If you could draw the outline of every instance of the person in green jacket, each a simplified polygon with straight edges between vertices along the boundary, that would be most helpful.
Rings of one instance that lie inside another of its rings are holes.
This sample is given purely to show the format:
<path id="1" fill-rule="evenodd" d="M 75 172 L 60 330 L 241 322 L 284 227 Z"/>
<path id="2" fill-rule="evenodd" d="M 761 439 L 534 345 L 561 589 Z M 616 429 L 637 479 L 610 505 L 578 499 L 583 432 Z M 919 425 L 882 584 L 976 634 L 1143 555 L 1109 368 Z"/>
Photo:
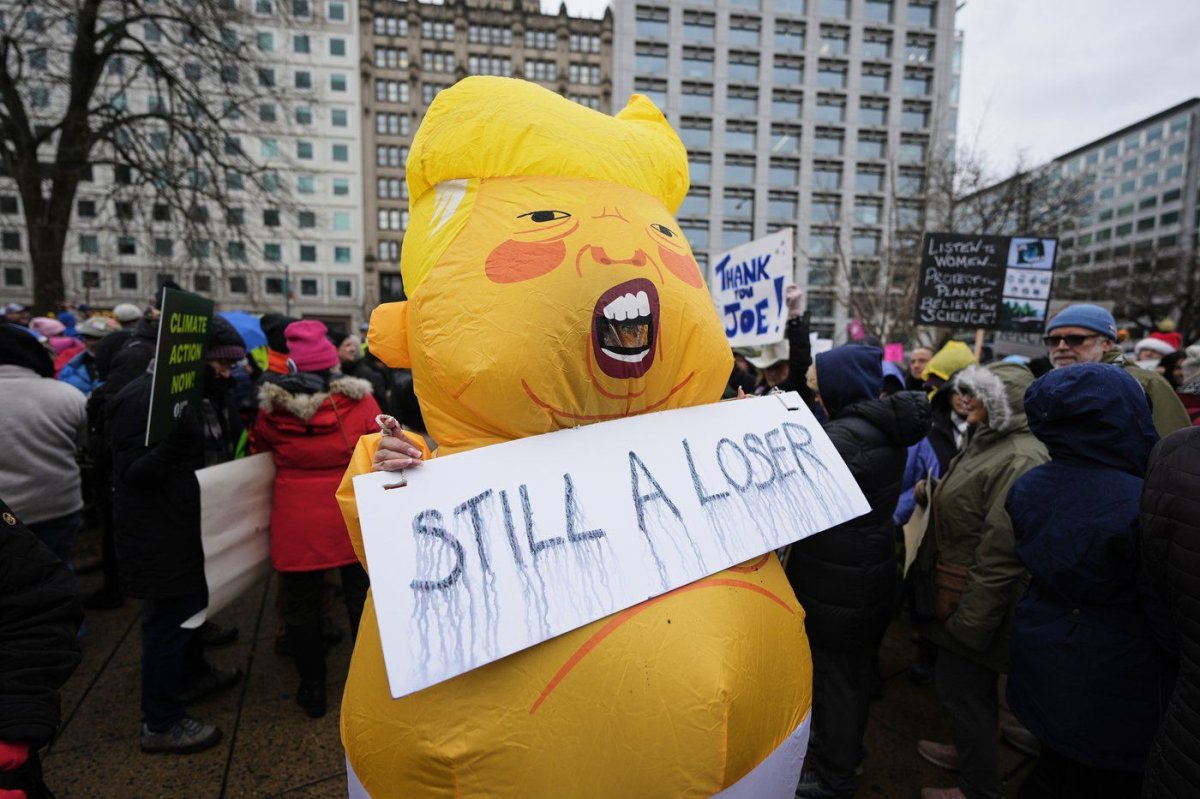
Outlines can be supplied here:
<path id="1" fill-rule="evenodd" d="M 1086 304 L 1076 304 L 1064 308 L 1047 324 L 1047 334 L 1043 339 L 1055 368 L 1067 367 L 1078 363 L 1099 362 L 1119 365 L 1138 381 L 1149 398 L 1154 425 L 1161 438 L 1177 430 L 1191 426 L 1192 422 L 1180 399 L 1167 380 L 1155 372 L 1140 368 L 1116 347 L 1117 327 L 1112 314 L 1102 307 Z"/>
<path id="2" fill-rule="evenodd" d="M 972 366 L 960 371 L 953 381 L 954 390 L 969 399 L 969 439 L 933 492 L 933 517 L 916 559 L 916 611 L 920 632 L 939 646 L 934 680 L 939 699 L 955 724 L 955 744 L 919 741 L 918 752 L 929 761 L 959 771 L 959 788 L 923 790 L 921 799 L 1000 799 L 1001 785 L 997 762 L 998 674 L 1007 670 L 1009 635 L 1014 607 L 1029 578 L 1016 555 L 1011 521 L 1004 506 L 1012 484 L 1027 470 L 1048 460 L 1046 448 L 1031 434 L 1023 408 L 1023 395 L 1035 378 L 1024 365 L 1000 362 L 986 367 Z"/>

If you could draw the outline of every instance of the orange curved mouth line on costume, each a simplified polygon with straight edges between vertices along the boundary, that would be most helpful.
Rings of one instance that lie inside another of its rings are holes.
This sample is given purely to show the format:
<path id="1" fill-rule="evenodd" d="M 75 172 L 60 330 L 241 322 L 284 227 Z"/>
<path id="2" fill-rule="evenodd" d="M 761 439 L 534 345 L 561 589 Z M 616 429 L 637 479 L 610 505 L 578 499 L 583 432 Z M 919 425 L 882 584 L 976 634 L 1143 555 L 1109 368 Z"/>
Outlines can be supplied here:
<path id="1" fill-rule="evenodd" d="M 748 565 L 737 565 L 729 567 L 728 571 L 743 573 L 752 573 L 761 569 L 767 562 L 771 554 L 769 552 L 762 555 L 752 563 Z"/>
<path id="2" fill-rule="evenodd" d="M 577 649 L 563 664 L 558 671 L 549 681 L 531 706 L 530 715 L 534 714 L 543 703 L 570 672 L 577 665 L 606 638 L 628 621 L 638 614 L 659 602 L 685 592 L 707 588 L 721 587 L 740 588 L 757 593 L 777 604 L 790 614 L 795 612 L 776 594 L 758 585 L 734 579 L 711 577 L 678 588 L 640 603 L 617 614 Z"/>
<path id="3" fill-rule="evenodd" d="M 670 398 L 687 384 L 695 375 L 694 371 L 686 376 L 681 382 L 676 385 L 662 398 L 640 410 L 631 412 L 627 411 L 604 414 L 589 415 L 572 413 L 558 408 L 542 400 L 533 390 L 524 379 L 520 380 L 522 387 L 531 400 L 538 406 L 554 415 L 564 418 L 580 421 L 607 421 L 653 411 L 667 402 Z"/>

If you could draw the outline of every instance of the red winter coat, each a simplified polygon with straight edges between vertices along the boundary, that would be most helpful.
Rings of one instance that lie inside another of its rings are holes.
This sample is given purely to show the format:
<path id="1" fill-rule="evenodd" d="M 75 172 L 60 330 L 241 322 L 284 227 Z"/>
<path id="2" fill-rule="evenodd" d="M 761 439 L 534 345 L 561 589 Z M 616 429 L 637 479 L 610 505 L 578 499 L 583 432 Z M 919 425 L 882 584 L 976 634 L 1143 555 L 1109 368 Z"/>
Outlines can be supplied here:
<path id="1" fill-rule="evenodd" d="M 316 375 L 300 373 L 263 382 L 259 392 L 260 408 L 255 427 L 255 440 L 257 451 L 271 451 L 276 467 L 271 516 L 271 554 L 273 566 L 280 571 L 315 571 L 346 565 L 357 560 L 334 495 L 360 436 L 379 431 L 374 418 L 380 413 L 369 382 L 357 378 L 335 377 L 325 391 Z"/>

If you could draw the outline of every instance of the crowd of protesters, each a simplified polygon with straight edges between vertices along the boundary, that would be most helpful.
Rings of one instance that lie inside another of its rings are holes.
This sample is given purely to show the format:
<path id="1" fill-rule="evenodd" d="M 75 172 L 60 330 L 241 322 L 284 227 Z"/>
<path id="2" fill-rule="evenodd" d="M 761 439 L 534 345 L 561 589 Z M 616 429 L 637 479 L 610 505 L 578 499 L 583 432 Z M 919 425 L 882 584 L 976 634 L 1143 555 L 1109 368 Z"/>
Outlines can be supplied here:
<path id="1" fill-rule="evenodd" d="M 726 398 L 796 390 L 819 420 L 870 504 L 870 512 L 781 551 L 786 573 L 804 609 L 813 662 L 812 738 L 796 796 L 853 797 L 871 765 L 862 742 L 879 681 L 878 648 L 891 621 L 906 613 L 918 631 L 909 677 L 933 688 L 953 728 L 953 741 L 916 741 L 917 755 L 947 770 L 947 787 L 926 788 L 922 799 L 992 799 L 1004 795 L 997 755 L 1001 737 L 1039 757 L 1021 797 L 1189 797 L 1200 780 L 1200 525 L 1200 342 L 1187 347 L 1167 321 L 1143 340 L 1126 341 L 1109 311 L 1090 305 L 1068 306 L 1047 324 L 1044 358 L 1009 357 L 989 363 L 959 340 L 910 348 L 906 365 L 884 362 L 882 343 L 868 338 L 816 353 L 797 291 L 789 289 L 785 340 L 758 350 L 736 350 Z M 213 664 L 210 651 L 237 638 L 235 628 L 181 626 L 207 604 L 196 471 L 253 452 L 269 452 L 276 465 L 271 528 L 271 562 L 280 576 L 278 652 L 293 658 L 299 680 L 293 700 L 312 719 L 327 713 L 325 651 L 344 634 L 330 614 L 331 597 L 340 592 L 353 640 L 368 587 L 333 496 L 359 436 L 377 430 L 381 410 L 422 430 L 410 375 L 380 365 L 354 331 L 329 331 L 322 322 L 268 314 L 256 321 L 266 349 L 253 355 L 234 323 L 215 315 L 207 348 L 203 401 L 185 408 L 173 432 L 151 447 L 145 444 L 160 301 L 141 308 L 125 303 L 104 313 L 70 312 L 34 319 L 22 305 L 9 304 L 0 327 L 0 402 L 10 426 L 8 455 L 0 461 L 0 535 L 0 792 L 40 784 L 37 751 L 60 726 L 57 690 L 79 661 L 83 606 L 97 612 L 142 599 L 141 749 L 187 754 L 215 746 L 222 732 L 191 714 L 190 706 L 239 682 L 241 671 Z M 82 599 L 74 584 L 72 550 L 84 524 L 100 529 L 103 585 Z M 1003 699 L 1020 724 L 1000 726 Z"/>

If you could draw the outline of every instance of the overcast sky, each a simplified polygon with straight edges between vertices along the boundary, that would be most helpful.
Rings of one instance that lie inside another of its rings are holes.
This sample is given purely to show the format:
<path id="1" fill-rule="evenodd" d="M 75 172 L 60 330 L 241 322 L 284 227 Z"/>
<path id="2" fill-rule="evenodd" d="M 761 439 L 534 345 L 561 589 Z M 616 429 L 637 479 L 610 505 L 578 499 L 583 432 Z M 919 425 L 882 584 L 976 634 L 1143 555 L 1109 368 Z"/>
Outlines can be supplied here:
<path id="1" fill-rule="evenodd" d="M 1200 0 L 968 0 L 958 14 L 957 27 L 966 32 L 959 123 L 959 142 L 977 144 L 997 171 L 1005 171 L 1023 155 L 1029 163 L 1047 160 L 1200 93 Z M 565 0 L 571 13 L 600 17 L 609 0 Z M 542 0 L 543 7 L 556 12 L 559 0 Z"/>

